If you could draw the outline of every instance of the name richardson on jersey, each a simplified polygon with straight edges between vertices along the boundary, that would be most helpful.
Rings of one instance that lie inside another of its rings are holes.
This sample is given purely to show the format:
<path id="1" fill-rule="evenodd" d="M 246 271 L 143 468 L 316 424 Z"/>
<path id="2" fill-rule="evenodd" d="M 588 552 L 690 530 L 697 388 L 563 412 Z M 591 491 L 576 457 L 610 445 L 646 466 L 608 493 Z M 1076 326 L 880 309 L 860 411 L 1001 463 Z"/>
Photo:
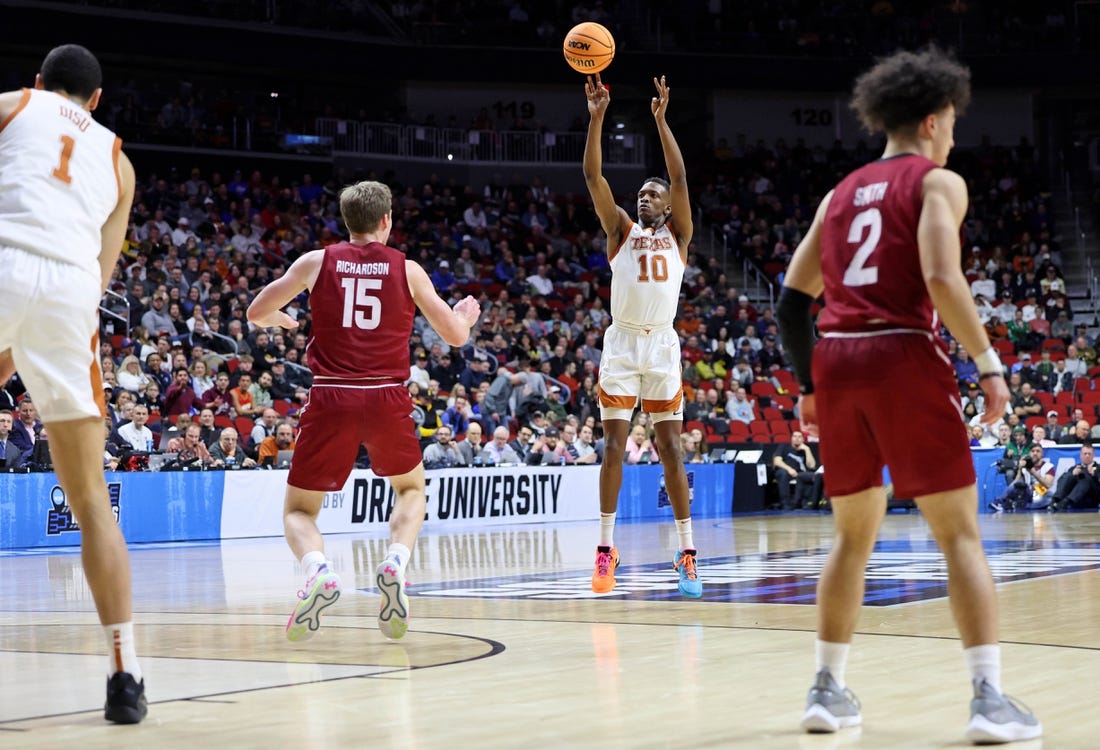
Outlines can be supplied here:
<path id="1" fill-rule="evenodd" d="M 88 112 L 80 108 L 60 105 L 59 110 L 60 116 L 76 125 L 81 132 L 86 132 L 91 125 L 92 119 L 88 116 Z"/>
<path id="2" fill-rule="evenodd" d="M 374 262 L 360 263 L 344 260 L 336 260 L 336 273 L 366 276 L 385 276 L 390 274 L 390 262 Z"/>
<path id="3" fill-rule="evenodd" d="M 856 189 L 854 193 L 853 205 L 859 207 L 882 201 L 889 184 L 888 180 L 861 187 Z"/>

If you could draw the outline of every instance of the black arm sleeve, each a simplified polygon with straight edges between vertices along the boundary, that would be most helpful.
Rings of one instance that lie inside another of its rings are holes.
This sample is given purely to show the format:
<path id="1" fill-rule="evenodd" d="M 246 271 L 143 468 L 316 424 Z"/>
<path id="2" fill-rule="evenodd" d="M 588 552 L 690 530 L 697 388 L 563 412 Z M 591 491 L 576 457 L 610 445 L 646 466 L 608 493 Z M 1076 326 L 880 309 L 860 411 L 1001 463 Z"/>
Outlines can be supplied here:
<path id="1" fill-rule="evenodd" d="M 785 287 L 781 291 L 776 309 L 781 339 L 803 394 L 813 393 L 811 369 L 812 352 L 814 344 L 813 323 L 810 310 L 814 298 L 800 291 Z"/>

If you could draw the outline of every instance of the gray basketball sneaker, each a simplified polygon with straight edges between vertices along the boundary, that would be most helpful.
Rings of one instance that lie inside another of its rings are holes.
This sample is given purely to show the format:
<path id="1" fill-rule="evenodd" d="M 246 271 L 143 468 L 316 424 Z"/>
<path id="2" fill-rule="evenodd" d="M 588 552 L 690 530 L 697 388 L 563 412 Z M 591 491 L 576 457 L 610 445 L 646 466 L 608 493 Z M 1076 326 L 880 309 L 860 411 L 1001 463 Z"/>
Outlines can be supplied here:
<path id="1" fill-rule="evenodd" d="M 973 681 L 974 695 L 970 707 L 971 716 L 966 733 L 966 739 L 976 744 L 997 744 L 1037 738 L 1042 734 L 1041 724 L 1029 710 L 1016 704 L 1013 699 L 999 692 L 984 679 Z"/>
<path id="2" fill-rule="evenodd" d="M 808 692 L 806 708 L 800 725 L 804 731 L 814 733 L 831 733 L 843 728 L 861 725 L 860 702 L 850 689 L 840 687 L 827 668 L 823 668 L 816 675 L 814 684 Z"/>

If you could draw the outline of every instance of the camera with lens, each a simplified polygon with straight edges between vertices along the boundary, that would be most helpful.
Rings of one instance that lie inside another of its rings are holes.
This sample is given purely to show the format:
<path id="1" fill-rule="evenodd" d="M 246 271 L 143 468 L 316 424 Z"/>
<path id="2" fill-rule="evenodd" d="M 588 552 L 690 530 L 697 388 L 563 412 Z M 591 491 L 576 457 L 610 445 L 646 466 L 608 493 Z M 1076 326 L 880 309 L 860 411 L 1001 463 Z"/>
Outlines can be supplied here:
<path id="1" fill-rule="evenodd" d="M 1035 461 L 1029 456 L 1024 456 L 1021 461 L 1022 467 L 1024 470 L 1028 470 L 1032 469 L 1035 465 Z"/>

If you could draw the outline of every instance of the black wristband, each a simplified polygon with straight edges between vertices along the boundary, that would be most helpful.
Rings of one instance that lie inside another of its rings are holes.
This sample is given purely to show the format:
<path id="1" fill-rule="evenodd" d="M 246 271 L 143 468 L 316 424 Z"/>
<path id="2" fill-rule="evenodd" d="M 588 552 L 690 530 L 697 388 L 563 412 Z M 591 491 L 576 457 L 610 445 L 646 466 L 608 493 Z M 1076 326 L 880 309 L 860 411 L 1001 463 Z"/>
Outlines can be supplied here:
<path id="1" fill-rule="evenodd" d="M 811 364 L 814 342 L 813 323 L 810 310 L 814 300 L 811 296 L 795 289 L 784 287 L 781 292 L 776 307 L 776 314 L 779 324 L 780 335 L 802 393 L 808 395 L 814 393 L 811 371 Z"/>

